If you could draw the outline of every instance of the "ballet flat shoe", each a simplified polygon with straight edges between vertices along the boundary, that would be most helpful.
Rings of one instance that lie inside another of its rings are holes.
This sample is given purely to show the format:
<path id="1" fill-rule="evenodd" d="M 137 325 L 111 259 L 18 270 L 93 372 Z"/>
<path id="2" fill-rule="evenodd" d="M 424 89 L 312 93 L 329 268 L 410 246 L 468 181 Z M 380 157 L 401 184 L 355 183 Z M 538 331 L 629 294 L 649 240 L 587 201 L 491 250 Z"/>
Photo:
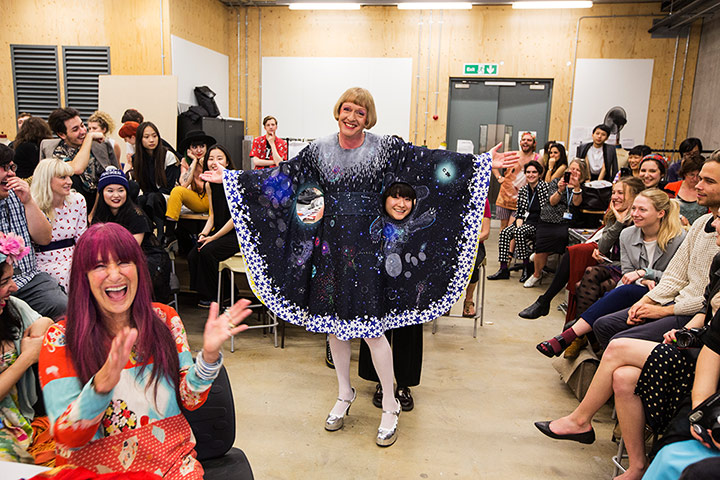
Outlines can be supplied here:
<path id="1" fill-rule="evenodd" d="M 549 437 L 554 439 L 575 441 L 584 444 L 592 444 L 595 440 L 595 433 L 593 428 L 586 432 L 575 434 L 565 434 L 563 435 L 554 433 L 550 428 L 551 421 L 545 421 L 543 422 L 535 422 L 534 425 L 544 434 Z"/>
<path id="2" fill-rule="evenodd" d="M 342 429 L 344 425 L 344 419 L 345 415 L 349 414 L 350 407 L 355 400 L 357 395 L 356 390 L 352 387 L 353 395 L 352 399 L 348 400 L 342 399 L 338 397 L 337 400 L 343 402 L 347 405 L 342 415 L 329 414 L 326 420 L 325 425 L 325 429 L 328 431 L 336 431 Z"/>

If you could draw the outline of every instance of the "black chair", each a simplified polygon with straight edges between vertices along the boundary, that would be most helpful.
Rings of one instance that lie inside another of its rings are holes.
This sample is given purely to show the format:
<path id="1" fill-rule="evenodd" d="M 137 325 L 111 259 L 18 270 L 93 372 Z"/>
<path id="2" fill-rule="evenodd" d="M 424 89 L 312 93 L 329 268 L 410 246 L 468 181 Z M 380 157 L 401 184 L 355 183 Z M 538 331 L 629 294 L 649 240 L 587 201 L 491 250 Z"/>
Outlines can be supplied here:
<path id="1" fill-rule="evenodd" d="M 253 480 L 254 478 L 250 465 L 243 451 L 232 447 L 235 439 L 235 414 L 233 396 L 228 376 L 224 365 L 213 384 L 205 404 L 195 411 L 182 410 L 195 436 L 197 457 L 205 471 L 205 479 L 216 479 Z"/>

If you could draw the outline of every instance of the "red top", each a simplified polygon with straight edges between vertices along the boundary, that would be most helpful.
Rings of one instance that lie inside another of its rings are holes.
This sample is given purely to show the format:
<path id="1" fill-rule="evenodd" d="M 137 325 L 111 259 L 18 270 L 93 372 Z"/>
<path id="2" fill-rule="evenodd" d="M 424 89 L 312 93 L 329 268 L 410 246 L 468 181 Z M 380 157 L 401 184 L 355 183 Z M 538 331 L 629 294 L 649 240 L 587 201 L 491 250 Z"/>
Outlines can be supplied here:
<path id="1" fill-rule="evenodd" d="M 256 157 L 265 160 L 273 160 L 272 151 L 268 143 L 265 135 L 254 138 L 251 151 L 249 155 L 251 157 Z M 287 142 L 276 135 L 275 140 L 275 145 L 277 150 L 283 161 L 288 160 L 288 147 Z M 263 169 L 263 166 L 255 166 L 254 169 Z"/>

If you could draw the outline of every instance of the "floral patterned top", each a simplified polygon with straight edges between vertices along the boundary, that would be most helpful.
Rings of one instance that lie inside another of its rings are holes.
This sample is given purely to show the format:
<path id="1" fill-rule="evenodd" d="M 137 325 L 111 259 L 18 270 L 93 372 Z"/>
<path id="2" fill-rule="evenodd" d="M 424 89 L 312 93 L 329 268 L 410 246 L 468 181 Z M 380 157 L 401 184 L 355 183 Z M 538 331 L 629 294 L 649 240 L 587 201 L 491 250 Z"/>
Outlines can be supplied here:
<path id="1" fill-rule="evenodd" d="M 52 223 L 52 239 L 49 245 L 43 246 L 35 245 L 36 256 L 38 269 L 49 274 L 68 292 L 68 284 L 75 243 L 87 228 L 87 208 L 85 198 L 79 193 L 72 191 L 68 196 L 62 208 L 55 209 L 55 217 Z"/>
<path id="2" fill-rule="evenodd" d="M 133 351 L 117 385 L 111 392 L 104 394 L 97 393 L 92 385 L 92 379 L 84 385 L 80 383 L 66 349 L 65 334 L 66 323 L 64 319 L 50 327 L 46 335 L 39 361 L 40 379 L 53 435 L 57 444 L 58 464 L 63 464 L 74 453 L 93 446 L 94 442 L 113 436 L 140 430 L 144 427 L 177 416 L 182 417 L 174 387 L 164 378 L 158 380 L 157 391 L 149 382 L 152 368 L 147 368 L 140 374 L 140 368 L 152 362 L 143 363 Z M 176 341 L 180 368 L 179 396 L 184 407 L 191 410 L 198 409 L 205 401 L 213 382 L 200 379 L 196 374 L 183 323 L 175 311 L 166 305 L 154 303 L 155 312 L 167 325 Z M 177 445 L 166 445 L 173 442 L 165 442 L 167 450 L 166 455 Z M 138 445 L 138 458 L 142 453 L 142 445 Z"/>

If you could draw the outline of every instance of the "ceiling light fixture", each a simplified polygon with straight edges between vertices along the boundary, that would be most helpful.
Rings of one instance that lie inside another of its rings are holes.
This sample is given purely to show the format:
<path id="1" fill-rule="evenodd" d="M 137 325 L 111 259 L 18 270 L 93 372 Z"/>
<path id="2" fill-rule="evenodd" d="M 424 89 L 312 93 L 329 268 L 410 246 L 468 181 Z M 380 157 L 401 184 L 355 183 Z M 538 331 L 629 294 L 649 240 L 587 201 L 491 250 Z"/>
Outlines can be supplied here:
<path id="1" fill-rule="evenodd" d="M 290 10 L 359 10 L 362 6 L 358 3 L 307 3 L 300 2 L 296 3 L 292 3 L 288 5 Z"/>
<path id="2" fill-rule="evenodd" d="M 590 8 L 594 5 L 592 1 L 523 1 L 519 2 L 512 2 L 512 9 L 562 9 L 560 8 L 571 9 Z"/>
<path id="3" fill-rule="evenodd" d="M 409 2 L 407 3 L 398 3 L 397 8 L 401 10 L 420 10 L 424 9 L 437 10 L 470 10 L 472 7 L 472 3 L 466 2 Z"/>

